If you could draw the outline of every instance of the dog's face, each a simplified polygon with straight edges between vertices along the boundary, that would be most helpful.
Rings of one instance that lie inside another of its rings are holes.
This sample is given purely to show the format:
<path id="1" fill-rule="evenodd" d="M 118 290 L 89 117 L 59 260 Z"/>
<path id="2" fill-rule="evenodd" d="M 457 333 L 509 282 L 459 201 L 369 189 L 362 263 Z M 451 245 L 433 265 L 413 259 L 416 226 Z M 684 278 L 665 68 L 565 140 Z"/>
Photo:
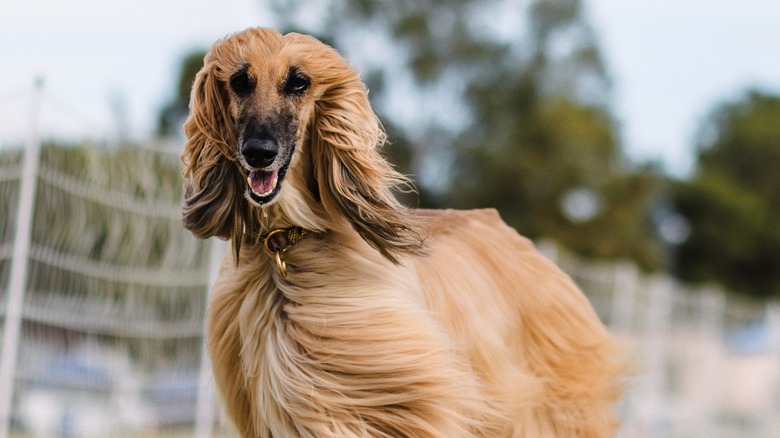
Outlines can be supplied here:
<path id="1" fill-rule="evenodd" d="M 228 83 L 231 111 L 234 117 L 237 134 L 237 157 L 247 173 L 246 198 L 255 205 L 268 205 L 275 201 L 279 194 L 294 154 L 303 135 L 301 127 L 305 125 L 312 108 L 311 88 L 312 80 L 298 63 L 279 55 L 280 60 L 272 63 L 264 63 L 245 60 L 230 76 Z"/>
<path id="2" fill-rule="evenodd" d="M 190 103 L 190 116 L 183 127 L 188 139 L 183 152 L 185 197 L 182 213 L 185 227 L 201 238 L 216 236 L 233 240 L 237 253 L 245 233 L 255 235 L 264 227 L 294 224 L 323 232 L 345 220 L 371 245 L 392 261 L 396 261 L 394 254 L 417 252 L 421 246 L 420 238 L 412 229 L 412 220 L 394 197 L 391 188 L 407 183 L 378 152 L 385 136 L 368 100 L 368 92 L 357 72 L 332 48 L 311 37 L 294 33 L 282 35 L 270 29 L 252 28 L 218 41 L 204 59 L 204 65 L 195 78 Z M 280 224 L 262 224 L 265 218 Z"/>

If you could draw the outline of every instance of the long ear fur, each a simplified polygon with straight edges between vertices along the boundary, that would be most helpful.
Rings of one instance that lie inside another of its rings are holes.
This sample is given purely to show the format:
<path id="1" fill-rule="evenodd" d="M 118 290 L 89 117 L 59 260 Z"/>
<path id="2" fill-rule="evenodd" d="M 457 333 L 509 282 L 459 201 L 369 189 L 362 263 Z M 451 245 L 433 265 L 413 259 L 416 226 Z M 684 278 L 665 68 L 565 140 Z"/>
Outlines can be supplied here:
<path id="1" fill-rule="evenodd" d="M 228 104 L 228 97 L 223 85 L 216 76 L 218 68 L 210 55 L 206 55 L 203 67 L 196 76 L 190 100 L 190 115 L 184 125 L 184 133 L 188 137 L 181 159 L 185 167 L 183 173 L 185 190 L 182 217 L 184 226 L 197 237 L 204 239 L 214 236 L 233 240 L 237 255 L 241 242 L 245 213 L 243 192 L 244 180 L 231 145 L 236 143 L 236 135 Z"/>
<path id="2" fill-rule="evenodd" d="M 346 65 L 333 51 L 332 56 L 338 57 L 334 65 L 330 65 L 325 76 L 331 80 L 322 82 L 327 87 L 316 103 L 311 128 L 311 147 L 315 173 L 321 200 L 327 212 L 345 217 L 365 241 L 394 263 L 398 263 L 397 255 L 405 253 L 419 253 L 423 245 L 410 214 L 396 199 L 391 190 L 400 186 L 409 187 L 409 181 L 395 170 L 379 153 L 379 147 L 384 143 L 385 135 L 369 103 L 366 89 L 355 70 Z"/>

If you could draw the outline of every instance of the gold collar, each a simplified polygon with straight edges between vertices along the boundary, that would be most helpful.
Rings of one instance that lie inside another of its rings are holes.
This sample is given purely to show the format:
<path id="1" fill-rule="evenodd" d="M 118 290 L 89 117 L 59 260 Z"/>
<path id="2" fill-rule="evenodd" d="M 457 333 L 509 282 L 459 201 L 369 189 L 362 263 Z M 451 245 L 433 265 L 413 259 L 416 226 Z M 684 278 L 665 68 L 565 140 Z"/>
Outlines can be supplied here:
<path id="1" fill-rule="evenodd" d="M 274 229 L 260 236 L 263 241 L 263 244 L 266 251 L 275 261 L 280 274 L 284 277 L 287 277 L 287 272 L 285 258 L 285 252 L 303 238 L 308 232 L 304 229 L 298 226 Z"/>

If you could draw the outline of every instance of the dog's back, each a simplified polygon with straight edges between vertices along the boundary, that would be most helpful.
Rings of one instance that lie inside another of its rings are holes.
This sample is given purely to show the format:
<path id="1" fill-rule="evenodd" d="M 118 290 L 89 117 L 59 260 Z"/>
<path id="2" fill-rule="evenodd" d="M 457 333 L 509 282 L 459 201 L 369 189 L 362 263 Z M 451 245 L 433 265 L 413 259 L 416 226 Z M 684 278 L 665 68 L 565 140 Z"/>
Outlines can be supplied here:
<path id="1" fill-rule="evenodd" d="M 613 435 L 615 426 L 613 406 L 620 393 L 620 376 L 624 369 L 619 357 L 619 347 L 599 320 L 588 301 L 568 277 L 538 252 L 530 241 L 519 235 L 502 221 L 495 210 L 455 211 L 418 210 L 417 214 L 430 234 L 426 241 L 429 249 L 429 256 L 414 259 L 414 265 L 432 316 L 450 333 L 483 386 L 486 402 L 493 404 L 497 415 L 506 418 L 505 427 L 498 436 L 549 437 L 575 436 L 600 437 Z"/>

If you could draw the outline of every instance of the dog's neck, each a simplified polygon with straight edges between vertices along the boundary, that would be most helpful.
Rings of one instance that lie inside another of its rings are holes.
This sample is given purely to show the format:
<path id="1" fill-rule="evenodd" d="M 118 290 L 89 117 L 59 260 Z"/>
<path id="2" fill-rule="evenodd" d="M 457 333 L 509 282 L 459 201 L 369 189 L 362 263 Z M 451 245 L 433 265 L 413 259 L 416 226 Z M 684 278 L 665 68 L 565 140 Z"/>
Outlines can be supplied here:
<path id="1" fill-rule="evenodd" d="M 283 190 L 277 201 L 269 205 L 258 206 L 253 204 L 248 204 L 244 219 L 242 246 L 252 247 L 256 250 L 267 254 L 278 271 L 285 277 L 286 264 L 284 258 L 287 250 L 303 238 L 310 238 L 314 236 L 322 236 L 333 232 L 337 234 L 354 232 L 348 221 L 340 216 L 334 217 L 325 208 L 308 190 L 298 190 L 292 182 L 281 190 Z"/>
<path id="2" fill-rule="evenodd" d="M 332 225 L 333 221 L 320 202 L 307 190 L 299 190 L 293 181 L 289 181 L 288 185 L 283 188 L 278 200 L 269 205 L 259 206 L 255 204 L 248 203 L 244 217 L 244 234 L 251 239 L 278 229 L 297 227 L 313 232 L 324 232 Z"/>
<path id="3" fill-rule="evenodd" d="M 260 241 L 266 253 L 272 260 L 275 264 L 277 270 L 283 277 L 287 276 L 286 254 L 289 249 L 311 232 L 297 226 L 290 226 L 292 227 L 274 229 L 258 236 L 245 236 L 254 241 L 254 245 L 258 245 Z"/>

